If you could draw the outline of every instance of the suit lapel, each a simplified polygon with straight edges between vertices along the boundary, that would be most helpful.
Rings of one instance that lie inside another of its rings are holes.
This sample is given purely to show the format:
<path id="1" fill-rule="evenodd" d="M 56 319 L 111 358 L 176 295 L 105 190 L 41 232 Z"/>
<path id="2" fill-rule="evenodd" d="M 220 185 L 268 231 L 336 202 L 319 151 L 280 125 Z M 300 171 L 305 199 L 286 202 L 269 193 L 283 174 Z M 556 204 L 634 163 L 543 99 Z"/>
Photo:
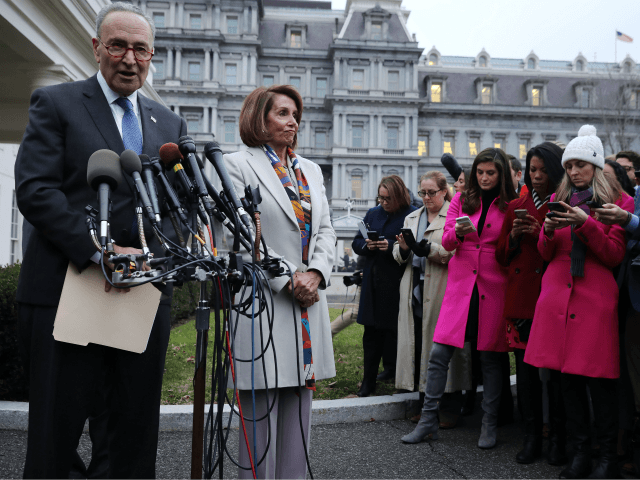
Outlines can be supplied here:
<path id="1" fill-rule="evenodd" d="M 152 120 L 153 116 L 152 112 L 153 108 L 151 102 L 138 91 L 138 99 L 143 135 L 143 153 L 151 157 L 156 155 L 163 139 L 159 137 L 159 131 L 157 125 L 157 123 Z"/>
<path id="2" fill-rule="evenodd" d="M 290 220 L 298 227 L 298 223 L 293 208 L 282 184 L 268 158 L 261 148 L 256 147 L 249 149 L 253 157 L 247 162 L 254 171 L 259 180 L 267 190 L 276 200 L 279 205 Z"/>
<path id="3" fill-rule="evenodd" d="M 83 93 L 84 97 L 83 102 L 97 128 L 98 132 L 103 138 L 107 144 L 110 150 L 120 154 L 124 151 L 124 145 L 115 121 L 110 107 L 99 84 L 95 75 L 87 80 Z"/>

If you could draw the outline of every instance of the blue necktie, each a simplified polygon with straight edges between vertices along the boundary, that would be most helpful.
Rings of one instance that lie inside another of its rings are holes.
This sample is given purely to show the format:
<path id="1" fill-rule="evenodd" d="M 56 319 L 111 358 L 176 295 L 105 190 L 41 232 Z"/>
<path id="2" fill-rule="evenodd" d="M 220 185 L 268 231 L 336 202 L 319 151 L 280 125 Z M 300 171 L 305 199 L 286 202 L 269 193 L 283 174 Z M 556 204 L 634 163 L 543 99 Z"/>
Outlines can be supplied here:
<path id="1" fill-rule="evenodd" d="M 142 152 L 142 137 L 137 118 L 133 110 L 132 104 L 128 98 L 120 97 L 114 101 L 125 111 L 122 121 L 122 135 L 125 148 L 135 151 L 139 156 Z"/>

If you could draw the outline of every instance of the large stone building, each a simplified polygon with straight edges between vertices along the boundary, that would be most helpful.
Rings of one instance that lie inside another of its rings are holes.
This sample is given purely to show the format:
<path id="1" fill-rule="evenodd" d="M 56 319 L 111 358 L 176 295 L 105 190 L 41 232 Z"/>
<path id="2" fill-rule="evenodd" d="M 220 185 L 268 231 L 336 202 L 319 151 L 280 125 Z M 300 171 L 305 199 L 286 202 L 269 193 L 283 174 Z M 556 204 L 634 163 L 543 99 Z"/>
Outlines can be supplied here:
<path id="1" fill-rule="evenodd" d="M 153 85 L 164 102 L 187 120 L 189 131 L 200 146 L 215 138 L 227 153 L 244 148 L 237 132 L 242 99 L 257 86 L 287 83 L 299 89 L 305 103 L 299 134 L 298 153 L 318 163 L 322 168 L 335 227 L 339 235 L 338 255 L 342 256 L 355 232 L 356 222 L 373 204 L 380 177 L 395 173 L 401 175 L 411 190 L 416 191 L 420 174 L 440 166 L 442 152 L 451 152 L 466 166 L 482 148 L 497 146 L 522 159 L 529 148 L 546 140 L 569 141 L 583 123 L 595 123 L 609 153 L 625 148 L 640 149 L 639 133 L 640 103 L 640 68 L 629 56 L 618 64 L 591 62 L 581 55 L 566 61 L 540 60 L 533 52 L 523 59 L 492 58 L 484 49 L 475 57 L 442 56 L 436 48 L 424 52 L 406 26 L 410 12 L 402 7 L 402 0 L 348 0 L 345 10 L 332 10 L 330 1 L 292 0 L 131 0 L 153 17 L 157 27 Z"/>

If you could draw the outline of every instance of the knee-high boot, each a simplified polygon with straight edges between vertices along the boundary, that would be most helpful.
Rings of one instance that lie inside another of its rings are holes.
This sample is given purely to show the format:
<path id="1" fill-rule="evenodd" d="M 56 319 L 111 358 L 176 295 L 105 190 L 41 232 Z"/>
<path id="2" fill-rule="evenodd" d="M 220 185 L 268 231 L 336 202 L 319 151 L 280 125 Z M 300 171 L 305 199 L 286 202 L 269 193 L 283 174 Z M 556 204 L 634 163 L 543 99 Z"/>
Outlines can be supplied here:
<path id="1" fill-rule="evenodd" d="M 517 365 L 517 393 L 518 403 L 524 422 L 524 435 L 523 448 L 516 456 L 516 462 L 526 464 L 531 463 L 542 455 L 542 392 L 541 383 L 539 377 L 538 369 L 528 364 L 524 363 L 524 350 L 516 350 L 515 353 Z"/>
<path id="2" fill-rule="evenodd" d="M 559 478 L 573 479 L 578 478 L 586 478 L 591 472 L 591 465 L 589 425 L 589 409 L 586 388 L 586 378 L 581 376 L 569 374 L 561 374 L 562 391 L 569 433 L 569 442 L 573 450 L 573 456 L 568 466 L 561 471 Z"/>
<path id="3" fill-rule="evenodd" d="M 596 378 L 590 379 L 589 384 L 594 411 L 595 423 L 597 433 L 597 437 L 600 447 L 600 456 L 594 470 L 588 478 L 620 478 L 617 458 L 618 418 L 616 380 Z"/>
<path id="4" fill-rule="evenodd" d="M 547 384 L 549 404 L 549 439 L 547 457 L 548 464 L 558 466 L 566 464 L 568 460 L 566 452 L 566 420 L 565 409 L 561 389 L 561 376 L 559 371 L 554 370 L 550 370 L 550 377 Z"/>

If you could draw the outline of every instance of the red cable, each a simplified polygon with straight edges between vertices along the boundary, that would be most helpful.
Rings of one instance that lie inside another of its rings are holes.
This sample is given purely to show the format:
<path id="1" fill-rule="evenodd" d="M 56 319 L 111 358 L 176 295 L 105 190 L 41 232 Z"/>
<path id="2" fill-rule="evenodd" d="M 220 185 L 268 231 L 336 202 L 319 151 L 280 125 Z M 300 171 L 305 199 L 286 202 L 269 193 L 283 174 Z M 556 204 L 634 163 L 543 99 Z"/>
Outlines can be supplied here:
<path id="1" fill-rule="evenodd" d="M 240 418 L 242 425 L 245 441 L 250 460 L 251 467 L 254 480 L 257 479 L 254 463 L 252 456 L 245 424 L 242 411 L 238 390 L 236 388 L 236 397 Z M 235 383 L 235 374 L 230 344 L 229 329 L 230 328 L 226 328 L 226 336 L 228 352 L 229 356 L 233 382 Z M 223 298 L 222 293 L 220 281 L 218 278 L 221 299 Z M 227 327 L 229 326 L 227 321 Z"/>
<path id="2" fill-rule="evenodd" d="M 213 239 L 211 229 L 209 225 L 206 225 L 209 234 L 212 250 L 214 256 L 217 256 L 217 252 Z"/>

